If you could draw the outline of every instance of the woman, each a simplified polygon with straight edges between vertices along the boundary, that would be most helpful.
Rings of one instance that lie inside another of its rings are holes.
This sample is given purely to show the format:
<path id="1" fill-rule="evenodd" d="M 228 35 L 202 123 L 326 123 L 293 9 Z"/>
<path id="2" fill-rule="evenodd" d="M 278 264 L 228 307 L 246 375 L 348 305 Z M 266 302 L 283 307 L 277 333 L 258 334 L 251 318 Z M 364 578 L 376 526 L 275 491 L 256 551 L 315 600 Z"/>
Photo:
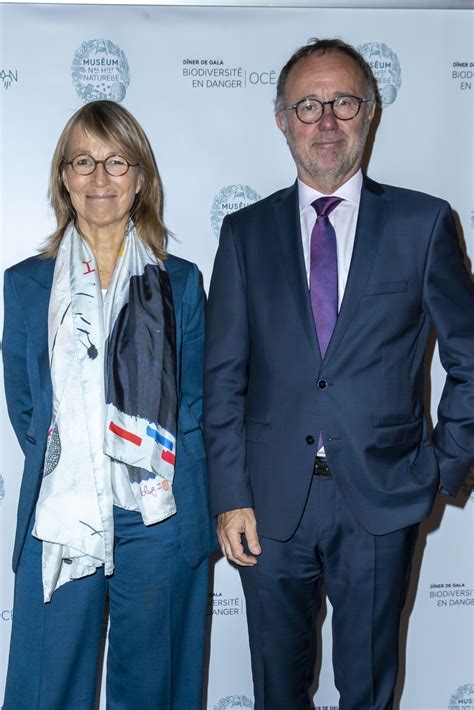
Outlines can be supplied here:
<path id="1" fill-rule="evenodd" d="M 126 109 L 112 101 L 95 101 L 81 108 L 66 124 L 53 156 L 49 193 L 58 224 L 43 253 L 6 270 L 3 353 L 6 395 L 10 419 L 25 456 L 13 560 L 15 583 L 14 616 L 4 710 L 86 710 L 94 707 L 105 603 L 108 596 L 110 625 L 107 665 L 107 708 L 130 710 L 200 709 L 207 593 L 207 558 L 214 541 L 207 508 L 204 451 L 201 433 L 203 295 L 196 266 L 165 253 L 166 233 L 162 218 L 162 187 L 150 146 L 140 126 Z"/>

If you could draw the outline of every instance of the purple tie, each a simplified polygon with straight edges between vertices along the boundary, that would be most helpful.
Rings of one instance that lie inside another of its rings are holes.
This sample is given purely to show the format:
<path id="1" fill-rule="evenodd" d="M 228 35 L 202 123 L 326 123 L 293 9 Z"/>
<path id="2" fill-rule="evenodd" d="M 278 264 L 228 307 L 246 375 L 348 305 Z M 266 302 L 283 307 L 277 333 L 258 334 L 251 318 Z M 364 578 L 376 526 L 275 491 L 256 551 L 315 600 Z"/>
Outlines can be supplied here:
<path id="1" fill-rule="evenodd" d="M 322 358 L 324 356 L 336 322 L 338 310 L 338 282 L 337 259 L 337 247 L 335 231 L 329 220 L 329 214 L 343 199 L 329 196 L 316 199 L 312 204 L 317 214 L 317 218 L 311 234 L 310 273 L 310 296 L 314 320 Z"/>

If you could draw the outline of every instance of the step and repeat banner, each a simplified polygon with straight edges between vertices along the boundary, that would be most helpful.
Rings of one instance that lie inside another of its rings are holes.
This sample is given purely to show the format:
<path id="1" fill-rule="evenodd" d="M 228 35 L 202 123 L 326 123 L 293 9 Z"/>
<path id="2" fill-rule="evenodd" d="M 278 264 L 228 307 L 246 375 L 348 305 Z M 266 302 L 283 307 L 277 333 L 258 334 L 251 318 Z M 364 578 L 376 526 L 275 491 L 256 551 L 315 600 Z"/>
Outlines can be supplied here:
<path id="1" fill-rule="evenodd" d="M 4 5 L 0 7 L 1 46 L 0 69 L 1 181 L 0 258 L 2 269 L 34 253 L 54 226 L 46 196 L 49 166 L 55 144 L 66 121 L 84 102 L 105 97 L 122 103 L 137 117 L 151 141 L 165 186 L 167 227 L 173 232 L 169 251 L 198 263 L 208 286 L 223 216 L 295 181 L 295 170 L 285 143 L 273 120 L 273 100 L 280 68 L 295 49 L 312 37 L 340 37 L 358 47 L 375 71 L 384 105 L 369 164 L 369 174 L 376 180 L 432 193 L 451 201 L 468 259 L 474 256 L 473 132 L 474 14 L 471 10 L 437 10 L 116 6 Z M 474 602 L 473 557 L 474 497 L 467 489 L 449 506 L 438 500 L 431 518 L 423 525 L 402 633 L 401 677 L 396 697 L 404 710 L 452 710 L 474 706 L 473 606 Z M 203 709 L 254 708 L 244 600 L 237 572 L 222 558 L 214 566 L 209 605 L 210 642 L 208 691 Z M 0 694 L 2 698 L 13 609 L 13 579 L 10 562 L 22 462 L 21 454 L 10 427 L 1 395 L 0 540 Z M 322 621 L 322 666 L 314 703 L 318 710 L 336 710 L 339 704 L 331 669 L 330 605 Z M 427 368 L 431 370 L 430 402 L 433 421 L 445 377 L 435 349 Z"/>

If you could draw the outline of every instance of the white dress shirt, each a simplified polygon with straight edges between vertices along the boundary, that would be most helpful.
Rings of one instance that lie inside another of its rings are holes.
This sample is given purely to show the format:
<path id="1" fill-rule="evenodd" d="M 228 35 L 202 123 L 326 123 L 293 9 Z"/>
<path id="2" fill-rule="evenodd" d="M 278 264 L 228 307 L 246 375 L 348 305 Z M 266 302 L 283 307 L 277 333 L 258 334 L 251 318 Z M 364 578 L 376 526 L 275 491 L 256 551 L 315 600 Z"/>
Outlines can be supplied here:
<path id="1" fill-rule="evenodd" d="M 338 287 L 338 312 L 341 305 L 346 285 L 353 251 L 362 185 L 362 171 L 360 170 L 332 194 L 343 199 L 333 210 L 328 217 L 334 229 L 336 235 L 337 253 Z M 308 288 L 310 281 L 310 257 L 311 235 L 317 216 L 316 212 L 311 203 L 318 198 L 326 196 L 307 185 L 298 178 L 298 187 L 300 218 L 303 250 L 308 283 Z M 317 453 L 317 457 L 325 457 L 325 451 L 322 446 Z"/>

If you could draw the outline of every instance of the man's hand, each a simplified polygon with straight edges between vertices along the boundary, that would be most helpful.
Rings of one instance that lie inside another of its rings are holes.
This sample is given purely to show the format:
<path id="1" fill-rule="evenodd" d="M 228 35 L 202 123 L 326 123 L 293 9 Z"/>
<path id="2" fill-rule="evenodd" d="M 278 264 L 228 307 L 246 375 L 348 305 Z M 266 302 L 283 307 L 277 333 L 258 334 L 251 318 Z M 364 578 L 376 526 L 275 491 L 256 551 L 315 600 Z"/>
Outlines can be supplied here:
<path id="1" fill-rule="evenodd" d="M 253 508 L 242 508 L 233 510 L 223 513 L 218 516 L 218 524 L 217 533 L 223 554 L 231 561 L 241 566 L 251 566 L 257 563 L 257 559 L 254 557 L 245 553 L 242 543 L 242 535 L 245 535 L 248 548 L 253 555 L 259 555 L 261 550 L 257 533 L 255 514 Z"/>

